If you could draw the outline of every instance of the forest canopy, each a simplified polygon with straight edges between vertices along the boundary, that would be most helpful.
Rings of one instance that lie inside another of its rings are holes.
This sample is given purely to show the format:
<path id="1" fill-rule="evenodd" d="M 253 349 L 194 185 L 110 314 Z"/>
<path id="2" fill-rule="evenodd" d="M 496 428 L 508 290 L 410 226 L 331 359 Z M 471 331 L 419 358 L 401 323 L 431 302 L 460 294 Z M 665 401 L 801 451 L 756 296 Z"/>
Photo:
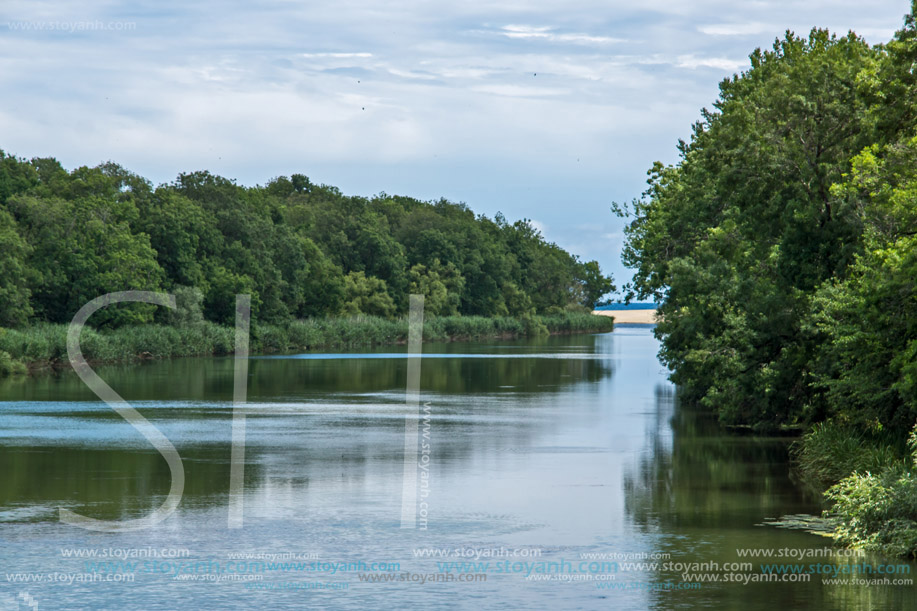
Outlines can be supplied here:
<path id="1" fill-rule="evenodd" d="M 372 198 L 343 195 L 336 187 L 315 184 L 302 174 L 276 178 L 263 186 L 246 187 L 206 171 L 181 174 L 173 183 L 157 186 L 113 163 L 67 171 L 53 158 L 22 159 L 0 152 L 0 327 L 20 327 L 38 322 L 68 323 L 83 304 L 106 293 L 127 290 L 167 291 L 196 296 L 206 320 L 223 324 L 234 321 L 236 293 L 252 294 L 253 316 L 265 323 L 278 323 L 298 318 L 364 314 L 394 318 L 406 312 L 410 292 L 424 293 L 428 315 L 529 316 L 590 307 L 614 287 L 595 261 L 584 262 L 547 240 L 525 219 L 510 223 L 500 213 L 493 219 L 474 214 L 466 205 L 443 200 L 428 202 L 383 193 Z M 169 313 L 153 306 L 134 304 L 108 308 L 94 316 L 92 324 L 110 328 L 153 321 L 167 322 Z"/>

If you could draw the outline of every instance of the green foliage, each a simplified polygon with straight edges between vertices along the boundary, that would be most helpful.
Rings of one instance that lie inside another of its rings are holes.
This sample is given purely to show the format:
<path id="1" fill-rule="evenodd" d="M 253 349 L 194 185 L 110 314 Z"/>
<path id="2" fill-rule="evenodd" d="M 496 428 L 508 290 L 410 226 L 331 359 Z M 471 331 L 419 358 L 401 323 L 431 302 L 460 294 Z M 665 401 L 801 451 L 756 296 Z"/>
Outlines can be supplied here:
<path id="1" fill-rule="evenodd" d="M 545 323 L 541 319 L 540 317 L 532 316 L 527 316 L 523 318 L 525 325 L 525 331 L 527 336 L 532 337 L 540 337 L 549 335 L 550 331 Z"/>
<path id="2" fill-rule="evenodd" d="M 581 304 L 591 309 L 607 294 L 616 290 L 612 277 L 603 275 L 597 261 L 590 261 L 580 265 L 578 276 L 582 285 L 582 297 L 580 301 Z"/>
<path id="3" fill-rule="evenodd" d="M 392 317 L 396 310 L 395 303 L 387 291 L 387 287 L 385 281 L 379 278 L 365 276 L 364 271 L 348 273 L 344 279 L 344 302 L 343 313 L 349 316 L 355 316 L 361 314 L 365 314 L 373 316 Z"/>
<path id="4" fill-rule="evenodd" d="M 0 206 L 4 205 L 10 197 L 34 187 L 39 181 L 39 175 L 35 167 L 26 161 L 8 156 L 0 149 Z"/>
<path id="5" fill-rule="evenodd" d="M 872 109 L 873 91 L 863 85 L 862 76 L 879 70 L 882 53 L 852 34 L 839 38 L 816 28 L 806 39 L 789 34 L 769 51 L 755 50 L 749 71 L 722 82 L 714 111 L 704 111 L 689 143 L 680 143 L 681 161 L 676 167 L 653 166 L 645 198 L 634 203 L 634 219 L 626 229 L 625 261 L 637 269 L 632 289 L 639 297 L 660 300 L 662 321 L 656 329 L 663 342 L 661 357 L 673 370 L 673 380 L 684 388 L 683 396 L 713 409 L 723 422 L 767 428 L 813 419 L 824 412 L 824 400 L 812 384 L 813 364 L 823 339 L 807 324 L 814 292 L 823 283 L 841 275 L 862 247 L 862 221 L 857 208 L 842 200 L 830 187 L 843 180 L 853 156 L 879 138 Z"/>
<path id="6" fill-rule="evenodd" d="M 900 143 L 867 149 L 853 160 L 853 168 L 846 182 L 836 185 L 835 192 L 848 206 L 857 208 L 865 226 L 863 239 L 864 247 L 844 277 L 825 283 L 815 294 L 809 328 L 821 345 L 816 354 L 813 382 L 826 396 L 828 414 L 865 429 L 906 431 L 917 418 L 917 236 L 917 138 L 909 138 Z"/>
<path id="7" fill-rule="evenodd" d="M 576 333 L 599 332 L 608 332 L 613 330 L 613 319 L 609 317 L 594 315 L 590 311 L 584 312 L 569 311 L 558 314 L 538 317 L 551 333 Z"/>
<path id="8" fill-rule="evenodd" d="M 26 366 L 18 360 L 13 358 L 8 352 L 0 351 L 0 377 L 3 377 L 11 375 L 20 375 L 26 373 Z"/>
<path id="9" fill-rule="evenodd" d="M 30 246 L 28 265 L 32 273 L 27 275 L 33 297 L 32 306 L 40 320 L 55 322 L 69 321 L 81 307 L 96 297 L 112 292 L 132 289 L 155 290 L 160 288 L 163 274 L 146 234 L 132 234 L 130 223 L 137 218 L 137 209 L 128 201 L 114 201 L 93 195 L 73 200 L 44 199 L 19 194 L 9 201 L 8 208 L 16 217 L 22 235 Z M 145 304 L 131 304 L 106 308 L 94 316 L 93 323 L 98 325 L 118 326 L 150 321 L 155 307 Z"/>
<path id="10" fill-rule="evenodd" d="M 22 237 L 17 233 L 15 219 L 0 207 L 0 326 L 10 327 L 24 324 L 32 314 L 30 302 L 31 293 L 28 287 L 29 275 L 27 264 L 30 248 Z"/>
<path id="11" fill-rule="evenodd" d="M 826 496 L 833 504 L 826 513 L 841 519 L 834 535 L 839 542 L 850 547 L 876 551 L 886 554 L 917 558 L 917 426 L 911 434 L 912 455 L 910 461 L 900 461 L 875 473 L 854 473 L 826 491 Z"/>
<path id="12" fill-rule="evenodd" d="M 234 353 L 235 327 L 217 325 L 206 320 L 177 326 L 153 324 L 97 331 L 87 326 L 82 330 L 81 347 L 84 357 L 91 362 L 118 362 L 186 356 L 225 355 Z M 408 336 L 407 316 L 395 319 L 363 315 L 348 317 L 328 317 L 293 321 L 276 325 L 253 322 L 251 330 L 251 348 L 255 352 L 326 349 L 404 343 Z M 471 316 L 425 317 L 423 335 L 425 341 L 448 341 L 489 338 L 534 337 L 544 333 L 607 332 L 613 329 L 611 318 L 579 313 L 568 313 L 563 315 L 528 319 Z M 68 324 L 42 324 L 25 329 L 0 329 L 0 355 L 16 355 L 10 362 L 16 372 L 26 362 L 37 366 L 64 363 L 68 359 L 66 341 Z"/>
<path id="13" fill-rule="evenodd" d="M 429 267 L 419 263 L 414 265 L 410 271 L 410 281 L 409 290 L 411 294 L 421 294 L 425 295 L 424 306 L 424 312 L 434 316 L 444 316 L 457 315 L 461 304 L 461 294 L 464 289 L 464 279 L 454 264 L 450 263 L 444 265 L 435 257 Z"/>
<path id="14" fill-rule="evenodd" d="M 178 327 L 188 327 L 204 323 L 203 308 L 204 295 L 201 290 L 195 287 L 177 286 L 171 291 L 175 298 L 176 306 L 174 310 L 166 309 L 164 317 L 170 325 Z"/>
<path id="15" fill-rule="evenodd" d="M 180 327 L 151 324 L 110 330 L 98 331 L 85 326 L 81 335 L 81 347 L 84 357 L 90 361 L 118 362 L 150 358 L 166 358 L 176 356 L 221 355 L 232 353 L 234 345 L 234 328 L 221 327 L 209 322 L 200 322 L 192 326 Z M 15 355 L 19 360 L 38 365 L 65 363 L 68 358 L 66 342 L 68 324 L 42 324 L 25 329 L 0 329 L 0 351 Z"/>
<path id="16" fill-rule="evenodd" d="M 226 325 L 234 323 L 236 294 L 251 294 L 253 320 L 280 327 L 298 318 L 367 314 L 393 318 L 406 313 L 411 291 L 425 294 L 429 315 L 527 316 L 560 310 L 609 285 L 594 262 L 585 265 L 541 236 L 526 220 L 510 224 L 499 214 L 492 220 L 448 201 L 424 202 L 401 196 L 347 197 L 334 187 L 313 184 L 306 176 L 279 177 L 265 186 L 245 187 L 205 171 L 180 174 L 174 183 L 157 187 L 113 163 L 67 171 L 54 159 L 19 160 L 0 151 L 0 325 L 14 327 L 43 322 L 68 322 L 87 301 L 110 292 L 133 289 L 159 291 L 192 290 L 204 320 Z M 93 325 L 112 329 L 156 320 L 185 327 L 201 321 L 195 309 L 172 315 L 145 303 L 109 307 L 93 316 Z"/>
<path id="17" fill-rule="evenodd" d="M 260 295 L 255 288 L 255 282 L 250 276 L 233 272 L 221 265 L 216 264 L 212 267 L 208 275 L 209 288 L 204 302 L 206 318 L 221 324 L 234 324 L 236 313 L 236 296 L 240 294 L 250 294 L 253 314 L 259 311 L 261 303 Z"/>

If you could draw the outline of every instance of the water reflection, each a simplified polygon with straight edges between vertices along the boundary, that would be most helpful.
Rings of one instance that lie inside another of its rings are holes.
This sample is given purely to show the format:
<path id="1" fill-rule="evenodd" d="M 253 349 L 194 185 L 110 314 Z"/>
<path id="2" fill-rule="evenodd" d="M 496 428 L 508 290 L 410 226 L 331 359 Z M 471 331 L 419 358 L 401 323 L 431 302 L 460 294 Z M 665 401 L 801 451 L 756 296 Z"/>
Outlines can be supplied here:
<path id="1" fill-rule="evenodd" d="M 709 414 L 678 404 L 676 390 L 660 385 L 656 390 L 655 412 L 646 420 L 647 451 L 624 476 L 625 507 L 630 520 L 640 531 L 660 535 L 656 551 L 668 554 L 668 562 L 711 563 L 721 568 L 731 563 L 751 562 L 753 568 L 737 571 L 760 579 L 763 564 L 802 565 L 825 564 L 835 567 L 859 562 L 877 565 L 901 561 L 872 554 L 853 559 L 837 556 L 831 551 L 832 540 L 800 532 L 761 526 L 764 519 L 794 513 L 821 513 L 821 498 L 795 485 L 788 472 L 788 439 L 779 437 L 741 436 L 724 432 Z M 836 609 L 896 609 L 917 608 L 917 600 L 913 588 L 826 584 L 821 580 L 831 575 L 811 574 L 807 583 L 749 582 L 745 584 L 704 582 L 700 590 L 653 592 L 653 608 L 670 609 L 675 603 L 721 608 Z M 739 555 L 738 549 L 764 549 L 784 553 L 810 554 L 809 558 L 776 557 L 764 560 Z M 660 570 L 651 575 L 656 584 L 677 583 L 686 579 L 682 570 Z M 724 575 L 729 570 L 686 569 L 686 571 Z"/>
<path id="2" fill-rule="evenodd" d="M 787 475 L 787 438 L 744 436 L 726 433 L 710 415 L 685 407 L 676 408 L 676 392 L 670 387 L 659 386 L 656 390 L 656 412 L 647 422 L 647 444 L 650 451 L 625 478 L 628 511 L 635 523 L 644 528 L 667 528 L 742 527 L 765 516 L 773 516 L 794 507 L 800 512 L 818 510 L 813 498 L 803 499 Z"/>
<path id="3" fill-rule="evenodd" d="M 595 335 L 558 337 L 499 344 L 424 344 L 425 357 L 422 369 L 424 391 L 447 394 L 494 392 L 538 392 L 556 390 L 577 382 L 598 380 L 611 374 L 609 360 L 595 349 Z M 312 358 L 278 357 L 251 359 L 249 378 L 249 399 L 254 400 L 296 400 L 328 393 L 346 392 L 355 395 L 385 391 L 403 391 L 406 377 L 406 359 L 392 358 L 392 348 L 386 347 L 367 353 L 313 354 Z M 233 384 L 233 358 L 183 358 L 128 366 L 97 366 L 98 374 L 127 400 L 146 401 L 192 400 L 231 401 Z M 0 398 L 5 401 L 92 401 L 97 399 L 71 371 L 63 371 L 31 378 L 20 377 L 0 379 Z"/>
<path id="4" fill-rule="evenodd" d="M 378 351 L 374 354 L 324 354 L 317 358 L 253 359 L 250 366 L 247 438 L 246 490 L 263 498 L 265 489 L 334 480 L 361 482 L 380 470 L 394 472 L 403 467 L 405 358 Z M 51 376 L 3 381 L 0 387 L 4 403 L 0 433 L 0 467 L 7 476 L 0 480 L 0 521 L 55 520 L 58 505 L 102 519 L 126 519 L 141 516 L 160 503 L 170 487 L 170 472 L 163 458 L 125 421 L 96 399 L 71 372 Z M 527 407 L 525 417 L 518 416 L 520 398 L 531 395 L 548 396 L 579 384 L 592 384 L 611 375 L 611 362 L 596 352 L 593 338 L 586 336 L 570 341 L 517 342 L 511 345 L 426 345 L 437 357 L 424 359 L 422 373 L 424 400 L 436 403 L 435 422 L 442 439 L 437 448 L 437 458 L 446 465 L 508 442 L 523 448 L 546 422 L 537 416 L 538 401 Z M 171 439 L 184 459 L 186 480 L 183 509 L 225 504 L 228 491 L 233 361 L 226 358 L 161 361 L 137 367 L 100 367 L 98 373 Z"/>

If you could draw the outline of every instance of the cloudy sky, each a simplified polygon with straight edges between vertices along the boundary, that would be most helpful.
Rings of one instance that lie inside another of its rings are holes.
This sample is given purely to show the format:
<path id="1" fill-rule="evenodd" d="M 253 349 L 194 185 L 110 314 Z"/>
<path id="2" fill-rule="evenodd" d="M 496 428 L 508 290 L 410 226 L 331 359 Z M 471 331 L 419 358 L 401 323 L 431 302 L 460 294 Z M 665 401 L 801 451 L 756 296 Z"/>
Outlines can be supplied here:
<path id="1" fill-rule="evenodd" d="M 157 183 L 172 181 L 179 172 L 206 169 L 250 185 L 298 172 L 352 194 L 388 193 L 465 202 L 477 212 L 531 219 L 549 239 L 587 259 L 596 259 L 620 280 L 630 277 L 619 261 L 622 222 L 608 211 L 611 201 L 628 201 L 644 190 L 646 171 L 655 159 L 673 163 L 677 139 L 687 138 L 701 108 L 713 103 L 720 80 L 747 67 L 747 55 L 757 46 L 768 46 L 788 28 L 801 33 L 816 25 L 844 33 L 851 28 L 872 43 L 885 42 L 901 24 L 907 1 L 701 1 L 687 5 L 669 0 L 537 2 L 526 0 L 452 2 L 340 0 L 336 2 L 270 1 L 106 0 L 86 1 L 4 0 L 0 6 L 0 148 L 21 157 L 55 156 L 68 168 L 113 160 Z"/>

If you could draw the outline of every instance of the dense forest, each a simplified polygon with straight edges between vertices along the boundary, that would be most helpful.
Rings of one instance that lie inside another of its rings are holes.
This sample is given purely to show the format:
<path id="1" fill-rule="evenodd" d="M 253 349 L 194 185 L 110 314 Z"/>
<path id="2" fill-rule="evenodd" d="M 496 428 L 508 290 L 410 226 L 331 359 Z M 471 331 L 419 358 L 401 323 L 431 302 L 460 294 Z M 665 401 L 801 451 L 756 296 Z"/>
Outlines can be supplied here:
<path id="1" fill-rule="evenodd" d="M 102 294 L 132 289 L 174 292 L 187 303 L 199 303 L 204 319 L 222 324 L 234 322 L 236 294 L 251 293 L 254 320 L 277 325 L 295 319 L 364 314 L 389 319 L 405 314 L 410 293 L 424 293 L 427 316 L 477 315 L 485 317 L 551 315 L 593 304 L 614 287 L 595 261 L 585 262 L 547 241 L 524 219 L 511 224 L 499 213 L 494 220 L 475 214 L 466 206 L 442 200 L 434 203 L 383 194 L 371 198 L 344 196 L 337 188 L 314 184 L 304 175 L 276 178 L 264 186 L 245 187 L 205 171 L 181 174 L 173 184 L 157 186 L 113 163 L 67 171 L 54 158 L 23 160 L 0 152 L 0 327 L 15 328 L 41 323 L 68 323 L 80 307 Z M 92 317 L 92 325 L 112 329 L 151 321 L 169 323 L 170 311 L 143 304 L 110 307 Z"/>
<path id="2" fill-rule="evenodd" d="M 749 70 L 722 81 L 713 110 L 703 110 L 688 142 L 680 141 L 677 165 L 654 164 L 644 196 L 616 211 L 630 217 L 624 259 L 636 271 L 629 295 L 658 300 L 662 319 L 656 331 L 662 342 L 661 358 L 670 368 L 683 400 L 714 411 L 725 425 L 762 431 L 802 427 L 807 433 L 795 447 L 800 469 L 808 478 L 830 488 L 831 516 L 843 518 L 836 534 L 845 543 L 917 555 L 917 288 L 917 24 L 913 10 L 890 43 L 872 46 L 853 33 L 839 37 L 819 28 L 802 37 L 789 32 L 770 49 L 753 51 Z"/>

